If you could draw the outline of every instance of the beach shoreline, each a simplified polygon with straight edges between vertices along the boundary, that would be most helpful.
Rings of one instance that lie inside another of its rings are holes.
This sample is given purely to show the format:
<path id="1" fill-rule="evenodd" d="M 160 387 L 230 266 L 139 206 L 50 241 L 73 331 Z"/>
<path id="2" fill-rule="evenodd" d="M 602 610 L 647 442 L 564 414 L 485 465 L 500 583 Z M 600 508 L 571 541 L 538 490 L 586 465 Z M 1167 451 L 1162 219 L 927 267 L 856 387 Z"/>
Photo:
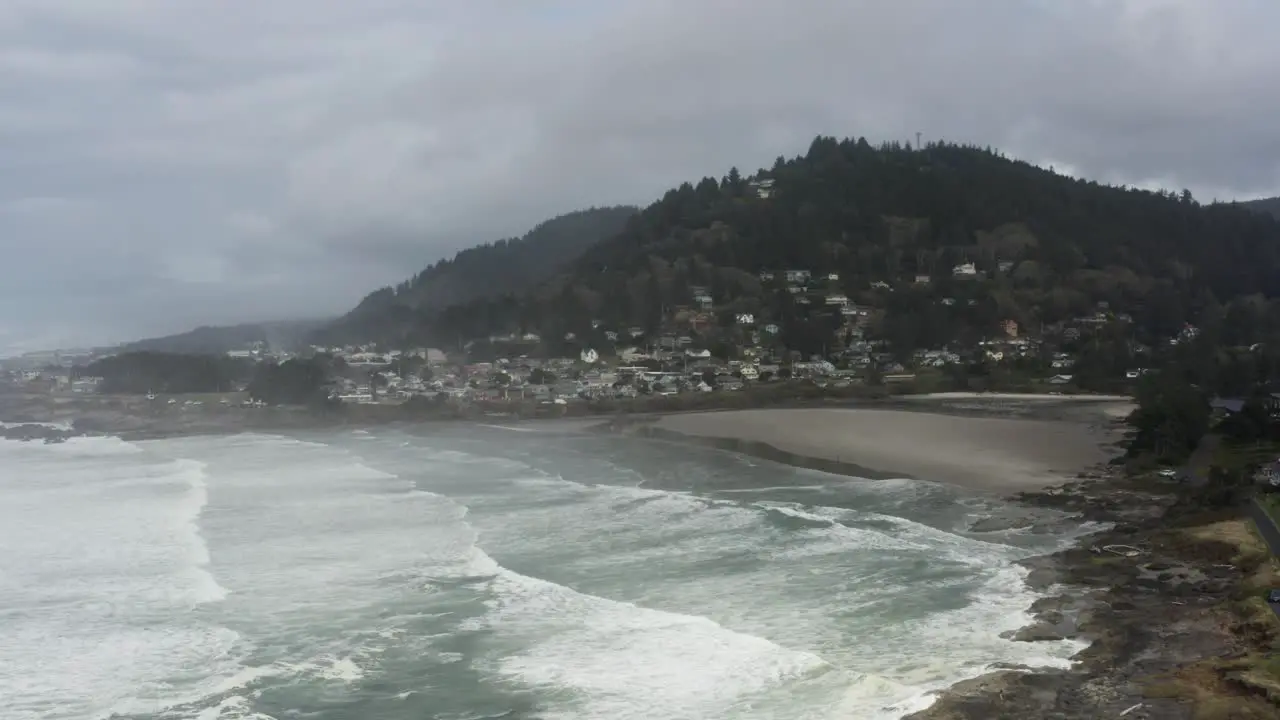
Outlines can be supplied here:
<path id="1" fill-rule="evenodd" d="M 1114 457 L 1121 437 L 1116 428 L 1114 402 L 1035 407 L 1036 402 L 1021 401 L 1014 407 L 998 404 L 957 407 L 945 400 L 832 408 L 781 408 L 669 414 L 624 418 L 605 423 L 603 429 L 664 440 L 700 444 L 799 467 L 870 479 L 905 478 L 947 483 L 978 492 L 1006 495 L 1056 485 L 1094 471 Z M 1009 403 L 1004 397 L 995 403 Z"/>
<path id="2" fill-rule="evenodd" d="M 1233 630 L 1230 607 L 1256 563 L 1242 566 L 1237 555 L 1253 552 L 1246 523 L 1235 513 L 1216 525 L 1169 527 L 1169 509 L 1187 501 L 1185 487 L 1151 476 L 1132 476 L 1108 462 L 1119 453 L 1121 420 L 1133 406 L 1127 398 L 951 394 L 815 407 L 638 414 L 550 419 L 378 423 L 382 425 L 493 425 L 550 433 L 606 432 L 670 442 L 694 443 L 811 469 L 870 479 L 914 477 L 1005 497 L 1030 509 L 1047 508 L 1071 514 L 1074 522 L 1108 528 L 1086 536 L 1069 549 L 1020 561 L 1027 570 L 1026 585 L 1042 596 L 1029 610 L 1034 621 L 1007 637 L 1018 642 L 1077 640 L 1087 644 L 1068 669 L 991 666 L 986 673 L 936 692 L 933 704 L 903 720 L 984 720 L 997 717 L 1051 717 L 1068 720 L 1114 717 L 1129 709 L 1128 720 L 1192 718 L 1195 705 L 1178 696 L 1151 696 L 1152 678 L 1217 658 L 1239 657 L 1255 650 Z M 120 434 L 134 439 L 243 432 L 281 432 L 361 427 L 340 420 L 272 412 L 255 414 L 250 422 L 236 422 L 239 413 L 178 423 L 106 412 L 94 418 L 92 434 Z M 1102 549 L 1113 544 L 1141 548 L 1138 556 L 1121 556 Z M 967 462 L 981 469 L 956 470 Z M 79 424 L 70 434 L 85 434 Z"/>
<path id="3" fill-rule="evenodd" d="M 1231 681 L 1222 668 L 1258 658 L 1258 643 L 1238 630 L 1240 595 L 1271 556 L 1235 509 L 1206 510 L 1183 485 L 1151 473 L 1132 474 L 1110 461 L 1120 456 L 1123 420 L 1134 407 L 1126 398 L 1064 399 L 1059 397 L 953 394 L 897 400 L 854 409 L 817 408 L 670 414 L 614 421 L 598 429 L 667 441 L 703 445 L 806 468 L 870 479 L 911 476 L 1001 496 L 1026 507 L 1069 512 L 1080 525 L 1094 524 L 1099 528 L 1065 550 L 1024 559 L 1027 586 L 1041 596 L 1028 610 L 1032 622 L 1004 637 L 1015 642 L 1078 640 L 1084 645 L 1068 669 L 995 666 L 934 694 L 931 706 L 906 716 L 903 720 L 988 720 L 992 718 L 1050 717 L 1073 720 L 1123 716 L 1132 720 L 1195 718 L 1202 698 L 1271 710 L 1265 692 Z M 941 466 L 959 447 L 987 452 L 981 477 Z M 906 428 L 931 429 L 927 440 L 887 443 Z M 1196 685 L 1205 677 L 1227 677 L 1206 690 Z M 1035 443 L 1038 438 L 1064 441 L 1056 448 Z"/>

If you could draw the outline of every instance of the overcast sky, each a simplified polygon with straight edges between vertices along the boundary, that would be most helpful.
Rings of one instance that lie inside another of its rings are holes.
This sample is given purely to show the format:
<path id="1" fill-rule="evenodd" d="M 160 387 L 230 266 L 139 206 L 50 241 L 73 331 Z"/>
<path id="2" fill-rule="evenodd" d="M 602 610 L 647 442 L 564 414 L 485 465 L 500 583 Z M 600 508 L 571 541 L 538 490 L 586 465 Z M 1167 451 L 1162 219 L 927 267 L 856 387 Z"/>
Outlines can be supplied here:
<path id="1" fill-rule="evenodd" d="M 680 181 L 770 165 L 775 156 L 802 154 L 815 133 L 885 139 L 943 138 L 998 146 L 1013 155 L 1107 181 L 1191 188 L 1201 200 L 1280 194 L 1280 43 L 1274 42 L 1280 7 L 1274 0 L 563 0 L 3 0 L 0 11 L 0 352 L 167 334 L 205 323 L 328 315 L 343 311 L 364 295 L 464 246 L 520 233 L 546 217 L 593 204 L 647 203 Z"/>

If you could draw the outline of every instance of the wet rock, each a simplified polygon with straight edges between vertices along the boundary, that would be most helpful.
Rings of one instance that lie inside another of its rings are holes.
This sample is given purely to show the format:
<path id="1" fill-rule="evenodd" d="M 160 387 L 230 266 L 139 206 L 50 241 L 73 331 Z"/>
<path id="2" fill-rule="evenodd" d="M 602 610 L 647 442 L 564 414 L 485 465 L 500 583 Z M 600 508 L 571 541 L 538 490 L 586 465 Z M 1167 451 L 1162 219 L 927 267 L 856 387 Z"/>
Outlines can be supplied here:
<path id="1" fill-rule="evenodd" d="M 58 427 L 52 427 L 47 425 L 30 423 L 0 428 L 0 438 L 23 441 L 42 441 L 48 443 L 63 442 L 74 433 Z"/>
<path id="2" fill-rule="evenodd" d="M 1019 630 L 1012 636 L 1011 640 L 1022 642 L 1055 641 L 1059 641 L 1065 639 L 1063 634 L 1059 632 L 1054 625 L 1046 623 L 1038 623 L 1038 624 Z"/>
<path id="3" fill-rule="evenodd" d="M 1029 527 L 1034 523 L 1030 517 L 1014 517 L 993 517 L 985 518 L 975 521 L 969 527 L 969 532 L 981 533 L 1002 531 Z"/>

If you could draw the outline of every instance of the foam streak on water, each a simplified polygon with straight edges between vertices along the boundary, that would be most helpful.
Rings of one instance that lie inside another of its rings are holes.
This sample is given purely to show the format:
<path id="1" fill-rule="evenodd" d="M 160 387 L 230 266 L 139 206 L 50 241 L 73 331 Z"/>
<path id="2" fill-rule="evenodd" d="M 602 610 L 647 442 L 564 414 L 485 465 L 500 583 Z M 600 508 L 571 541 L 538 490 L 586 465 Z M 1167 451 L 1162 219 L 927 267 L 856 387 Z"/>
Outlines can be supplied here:
<path id="1" fill-rule="evenodd" d="M 1053 549 L 1063 538 L 968 533 L 967 520 L 1001 507 L 929 483 L 855 481 L 707 452 L 591 438 L 483 429 L 421 437 L 385 431 L 320 435 L 303 440 L 263 435 L 127 443 L 111 438 L 75 439 L 59 445 L 0 443 L 0 618 L 8 632 L 0 637 L 0 692 L 7 717 L 237 720 L 467 718 L 762 720 L 775 718 L 892 720 L 928 704 L 932 693 L 1000 662 L 1061 666 L 1080 647 L 1071 643 L 1012 643 L 999 634 L 1024 624 L 1034 595 L 1026 590 L 1017 559 Z"/>

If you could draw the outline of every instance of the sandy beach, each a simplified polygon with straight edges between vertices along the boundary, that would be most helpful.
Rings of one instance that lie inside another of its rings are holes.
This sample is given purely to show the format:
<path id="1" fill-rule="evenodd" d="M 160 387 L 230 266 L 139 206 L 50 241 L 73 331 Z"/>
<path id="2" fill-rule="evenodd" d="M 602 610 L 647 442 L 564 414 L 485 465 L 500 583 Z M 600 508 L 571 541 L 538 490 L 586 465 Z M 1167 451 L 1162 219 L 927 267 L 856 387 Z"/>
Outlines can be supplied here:
<path id="1" fill-rule="evenodd" d="M 905 477 L 956 484 L 974 490 L 1007 493 L 1032 490 L 1059 483 L 1114 456 L 1116 435 L 1104 422 L 1115 408 L 1098 404 L 1095 423 L 1075 420 L 1015 418 L 882 409 L 769 409 L 677 414 L 661 417 L 650 427 L 656 436 L 701 438 L 745 452 L 774 449 L 779 452 L 867 470 L 870 477 Z"/>

